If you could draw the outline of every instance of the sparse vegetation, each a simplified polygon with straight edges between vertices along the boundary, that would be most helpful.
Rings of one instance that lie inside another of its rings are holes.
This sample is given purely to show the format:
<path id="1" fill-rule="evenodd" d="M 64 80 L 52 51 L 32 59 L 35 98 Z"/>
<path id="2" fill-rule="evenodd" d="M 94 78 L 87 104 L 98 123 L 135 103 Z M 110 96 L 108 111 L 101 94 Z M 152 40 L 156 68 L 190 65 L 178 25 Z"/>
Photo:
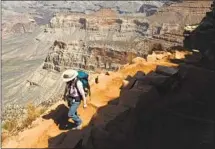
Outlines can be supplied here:
<path id="1" fill-rule="evenodd" d="M 22 122 L 22 124 L 24 128 L 30 126 L 28 125 L 32 125 L 31 124 L 35 119 L 36 121 L 36 117 L 37 119 L 44 111 L 44 109 L 43 108 L 39 108 L 35 107 L 32 103 L 29 103 L 27 106 L 27 115 L 26 119 Z"/>
<path id="2" fill-rule="evenodd" d="M 18 125 L 18 120 L 16 119 L 7 120 L 3 125 L 2 128 L 12 133 L 17 132 L 24 129 L 25 128 L 31 125 L 33 121 L 37 119 L 38 117 L 44 113 L 46 109 L 42 107 L 36 107 L 33 103 L 29 103 L 29 105 L 28 103 L 26 107 L 27 113 L 26 118 L 22 121 L 20 125 Z"/>
<path id="3" fill-rule="evenodd" d="M 4 129 L 10 132 L 14 130 L 15 127 L 16 129 L 17 125 L 17 121 L 15 120 L 8 120 L 2 125 L 2 129 Z"/>

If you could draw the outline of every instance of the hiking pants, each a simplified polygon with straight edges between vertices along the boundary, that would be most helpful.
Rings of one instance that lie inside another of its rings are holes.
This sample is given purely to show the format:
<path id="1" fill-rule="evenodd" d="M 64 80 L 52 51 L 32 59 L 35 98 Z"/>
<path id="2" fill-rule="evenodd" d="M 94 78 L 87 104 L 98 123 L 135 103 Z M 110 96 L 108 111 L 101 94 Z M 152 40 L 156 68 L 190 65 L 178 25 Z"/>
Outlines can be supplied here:
<path id="1" fill-rule="evenodd" d="M 77 114 L 77 110 L 81 102 L 79 101 L 80 102 L 75 101 L 72 99 L 69 100 L 71 106 L 70 107 L 68 114 L 68 117 L 72 118 L 72 120 L 76 123 L 74 124 L 79 125 L 83 122 L 82 121 Z"/>

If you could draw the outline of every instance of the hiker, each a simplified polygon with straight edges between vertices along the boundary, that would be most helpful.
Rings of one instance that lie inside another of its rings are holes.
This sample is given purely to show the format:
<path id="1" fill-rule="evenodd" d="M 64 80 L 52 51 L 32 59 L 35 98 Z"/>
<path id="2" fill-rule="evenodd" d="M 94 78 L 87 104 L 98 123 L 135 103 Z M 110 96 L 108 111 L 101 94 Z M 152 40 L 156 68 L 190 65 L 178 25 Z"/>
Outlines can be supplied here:
<path id="1" fill-rule="evenodd" d="M 77 110 L 80 104 L 82 99 L 83 99 L 84 103 L 84 108 L 88 107 L 87 106 L 86 97 L 83 84 L 82 81 L 79 80 L 78 75 L 79 75 L 78 71 L 73 70 L 69 69 L 64 72 L 62 76 L 63 77 L 63 81 L 66 82 L 66 86 L 64 94 L 64 100 L 67 100 L 69 104 L 70 108 L 68 113 L 68 117 L 73 119 L 72 120 L 75 122 L 76 126 L 76 127 L 72 129 L 80 129 L 82 126 L 82 121 L 78 115 L 77 114 Z"/>

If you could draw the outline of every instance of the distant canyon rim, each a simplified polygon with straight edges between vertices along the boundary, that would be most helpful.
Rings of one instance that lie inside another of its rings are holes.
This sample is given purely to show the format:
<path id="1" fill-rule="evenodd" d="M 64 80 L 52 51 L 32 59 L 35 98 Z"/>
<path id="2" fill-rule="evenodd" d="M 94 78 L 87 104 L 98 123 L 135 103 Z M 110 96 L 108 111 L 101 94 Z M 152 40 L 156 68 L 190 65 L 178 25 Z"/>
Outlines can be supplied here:
<path id="1" fill-rule="evenodd" d="M 150 1 L 148 2 L 119 2 L 115 3 L 111 2 L 91 3 L 84 2 L 80 5 L 88 4 L 83 11 L 69 12 L 67 7 L 77 5 L 77 1 L 72 4 L 69 2 L 65 2 L 64 7 L 59 7 L 59 4 L 44 2 L 36 2 L 23 3 L 22 7 L 12 5 L 5 2 L 3 6 L 3 37 L 2 48 L 3 70 L 3 109 L 12 115 L 14 109 L 23 109 L 19 107 L 32 100 L 37 106 L 53 100 L 57 100 L 56 96 L 62 94 L 64 85 L 61 80 L 60 76 L 62 71 L 69 68 L 78 69 L 84 69 L 92 73 L 99 69 L 103 70 L 112 71 L 118 70 L 123 65 L 127 63 L 137 56 L 142 57 L 146 57 L 153 49 L 158 50 L 167 49 L 174 46 L 183 46 L 183 29 L 186 24 L 192 24 L 199 23 L 204 16 L 209 11 L 211 2 L 204 1 L 196 3 L 192 2 L 186 2 L 180 3 L 174 2 Z M 56 13 L 55 7 L 63 12 Z M 16 11 L 21 8 L 27 12 Z M 108 8 L 105 8 L 104 4 L 109 4 Z M 47 16 L 44 11 L 48 7 Z M 31 8 L 32 13 L 27 14 Z M 127 6 L 131 9 L 126 11 Z M 86 9 L 89 6 L 92 10 Z M 16 113 L 22 114 L 22 111 Z M 130 8 L 129 6 L 135 6 Z M 16 16 L 19 16 L 18 20 Z"/>

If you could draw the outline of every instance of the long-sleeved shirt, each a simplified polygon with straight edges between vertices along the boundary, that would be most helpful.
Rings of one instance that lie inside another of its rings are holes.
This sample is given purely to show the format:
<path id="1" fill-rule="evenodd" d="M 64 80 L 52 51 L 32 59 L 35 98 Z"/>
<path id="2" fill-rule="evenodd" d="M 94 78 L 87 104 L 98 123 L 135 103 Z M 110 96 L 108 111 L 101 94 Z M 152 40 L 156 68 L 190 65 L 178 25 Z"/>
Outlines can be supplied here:
<path id="1" fill-rule="evenodd" d="M 69 87 L 67 84 L 66 88 L 66 92 L 68 92 L 71 97 L 78 97 L 81 95 L 84 100 L 85 98 L 85 94 L 82 82 L 79 80 L 77 80 L 76 85 L 74 84 Z M 67 89 L 71 88 L 70 89 L 70 90 Z M 80 95 L 78 94 L 80 93 Z M 79 90 L 79 93 L 78 92 Z"/>
<path id="2" fill-rule="evenodd" d="M 77 84 L 76 86 L 75 85 L 71 86 L 70 91 L 70 95 L 73 97 L 78 97 L 79 96 L 78 92 L 78 90 L 83 99 L 85 96 L 85 94 L 82 82 L 79 80 L 78 79 Z M 77 86 L 77 89 L 76 87 Z"/>

